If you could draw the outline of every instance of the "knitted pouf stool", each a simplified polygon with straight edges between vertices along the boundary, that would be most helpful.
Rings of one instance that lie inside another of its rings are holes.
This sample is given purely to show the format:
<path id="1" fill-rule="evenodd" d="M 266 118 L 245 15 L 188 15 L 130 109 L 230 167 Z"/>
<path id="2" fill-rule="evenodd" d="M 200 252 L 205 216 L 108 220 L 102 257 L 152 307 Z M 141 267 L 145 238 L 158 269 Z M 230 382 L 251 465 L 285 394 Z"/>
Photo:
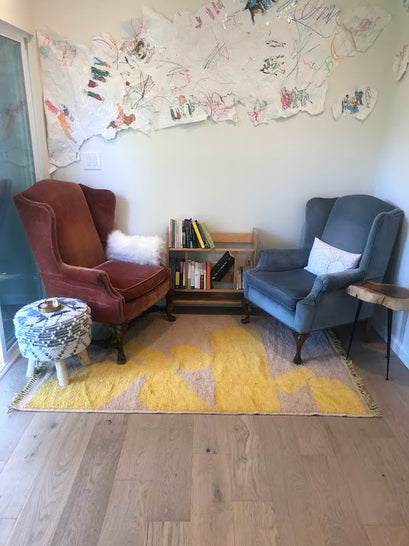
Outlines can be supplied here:
<path id="1" fill-rule="evenodd" d="M 86 303 L 76 299 L 66 298 L 57 298 L 50 300 L 40 300 L 29 304 L 21 308 L 16 314 L 14 318 L 15 333 L 22 356 L 28 359 L 27 377 L 33 377 L 36 364 L 40 362 L 54 361 L 60 386 L 66 386 L 69 382 L 66 368 L 65 359 L 73 356 L 78 355 L 83 365 L 89 365 L 90 361 L 86 349 L 91 340 L 91 323 L 90 310 Z"/>

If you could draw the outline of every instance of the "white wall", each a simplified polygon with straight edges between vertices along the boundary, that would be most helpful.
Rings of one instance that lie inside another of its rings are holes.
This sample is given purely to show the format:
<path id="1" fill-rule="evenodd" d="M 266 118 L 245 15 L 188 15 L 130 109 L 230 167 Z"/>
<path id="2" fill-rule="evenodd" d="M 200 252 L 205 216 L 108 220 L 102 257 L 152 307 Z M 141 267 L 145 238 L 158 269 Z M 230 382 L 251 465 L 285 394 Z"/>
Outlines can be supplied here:
<path id="1" fill-rule="evenodd" d="M 260 127 L 253 127 L 244 110 L 240 111 L 241 122 L 236 126 L 230 123 L 218 124 L 209 122 L 159 131 L 147 136 L 134 132 L 120 133 L 114 142 L 95 137 L 83 145 L 83 151 L 101 152 L 103 169 L 99 171 L 85 171 L 81 162 L 56 171 L 54 177 L 83 182 L 96 187 L 109 187 L 119 196 L 118 215 L 118 228 L 131 233 L 164 235 L 170 217 L 197 217 L 208 223 L 210 229 L 245 231 L 257 226 L 261 231 L 261 244 L 293 245 L 298 242 L 306 199 L 314 195 L 337 195 L 354 192 L 374 193 L 377 165 L 376 159 L 380 154 L 388 105 L 388 99 L 381 91 L 378 106 L 365 123 L 348 120 L 333 121 L 330 108 L 333 100 L 349 86 L 359 84 L 385 88 L 384 76 L 390 67 L 386 47 L 393 34 L 390 26 L 366 55 L 360 55 L 341 64 L 330 81 L 326 112 L 314 118 L 306 114 Z M 120 0 L 115 3 L 105 3 L 95 0 L 84 2 L 76 0 L 37 0 L 33 16 L 36 27 L 47 26 L 84 45 L 90 45 L 93 34 L 104 31 L 119 39 L 125 36 L 124 27 L 131 19 L 141 15 L 142 1 Z M 176 11 L 194 10 L 204 4 L 201 0 L 150 0 L 149 5 L 170 19 Z M 339 1 L 340 7 L 357 5 L 353 0 Z M 378 3 L 385 6 L 391 2 L 382 0 Z"/>
<path id="2" fill-rule="evenodd" d="M 54 177 L 112 189 L 118 196 L 117 227 L 129 233 L 165 235 L 169 217 L 196 217 L 206 222 L 213 230 L 247 231 L 254 226 L 261 230 L 261 245 L 293 246 L 298 243 L 306 200 L 313 196 L 333 196 L 351 193 L 375 193 L 408 211 L 408 193 L 401 187 L 409 168 L 406 163 L 404 124 L 409 114 L 400 111 L 409 87 L 409 78 L 398 86 L 393 82 L 391 66 L 398 39 L 396 28 L 403 34 L 408 17 L 401 8 L 401 0 L 377 0 L 375 4 L 386 8 L 393 16 L 392 22 L 367 52 L 341 62 L 330 78 L 325 112 L 315 117 L 303 114 L 265 126 L 253 127 L 242 109 L 239 124 L 207 122 L 158 131 L 148 136 L 130 131 L 120 133 L 114 142 L 96 137 L 85 143 L 81 151 L 96 151 L 102 153 L 102 171 L 86 171 L 82 162 L 57 170 Z M 171 18 L 176 11 L 194 11 L 206 2 L 199 0 L 121 0 L 111 3 L 94 0 L 35 0 L 0 0 L 2 18 L 10 17 L 10 22 L 27 25 L 27 13 L 32 29 L 47 26 L 75 41 L 90 46 L 93 33 L 107 32 L 117 39 L 127 36 L 124 29 L 132 18 L 139 17 L 144 4 Z M 348 88 L 355 85 L 376 86 L 379 94 L 376 108 L 364 123 L 344 118 L 336 122 L 332 119 L 331 104 Z M 396 280 L 408 285 L 406 267 L 398 262 Z M 358 0 L 337 0 L 337 5 L 342 9 L 366 3 Z M 402 342 L 403 334 L 394 329 L 395 345 Z M 406 244 L 402 250 L 402 260 L 407 260 L 408 249 Z M 409 367 L 409 358 L 402 353 Z M 38 97 L 42 93 L 37 83 Z"/>
<path id="3" fill-rule="evenodd" d="M 405 211 L 405 217 L 399 242 L 397 255 L 389 273 L 388 281 L 409 287 L 409 247 L 408 228 L 409 206 L 409 176 L 408 143 L 409 111 L 408 107 L 409 85 L 409 70 L 399 82 L 393 82 L 384 137 L 384 145 L 378 172 L 375 195 L 381 198 L 398 204 Z M 394 312 L 392 336 L 393 349 L 409 368 L 409 328 L 407 312 Z M 404 43 L 409 41 L 409 13 L 401 10 L 401 17 L 396 19 L 392 53 L 392 57 Z M 384 313 L 378 313 L 376 324 L 380 331 L 385 332 L 385 318 Z"/>
<path id="4" fill-rule="evenodd" d="M 32 16 L 32 8 L 33 2 L 30 0 L 0 0 L 0 19 L 27 32 L 33 32 L 34 28 L 33 26 L 34 22 Z"/>

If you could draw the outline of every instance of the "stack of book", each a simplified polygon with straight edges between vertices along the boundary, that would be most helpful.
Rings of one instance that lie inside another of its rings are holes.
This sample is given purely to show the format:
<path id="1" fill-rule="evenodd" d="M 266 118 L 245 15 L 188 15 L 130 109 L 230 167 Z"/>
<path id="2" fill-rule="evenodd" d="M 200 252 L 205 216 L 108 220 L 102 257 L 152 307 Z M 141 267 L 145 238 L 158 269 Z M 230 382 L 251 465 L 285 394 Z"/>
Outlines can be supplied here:
<path id="1" fill-rule="evenodd" d="M 211 280 L 211 262 L 202 262 L 191 260 L 186 261 L 182 259 L 172 257 L 169 264 L 172 276 L 172 287 L 179 289 L 209 289 L 212 287 Z"/>
<path id="2" fill-rule="evenodd" d="M 238 266 L 240 267 L 237 267 L 236 288 L 237 289 L 242 290 L 244 287 L 244 282 L 243 284 L 244 278 L 244 270 L 243 266 Z"/>
<path id="3" fill-rule="evenodd" d="M 190 260 L 185 261 L 183 258 L 173 257 L 169 258 L 169 265 L 171 269 L 172 281 L 172 286 L 177 289 L 209 289 L 213 288 L 213 281 L 220 281 L 228 271 L 234 265 L 234 257 L 227 250 L 220 259 L 212 266 L 209 261 L 202 262 L 195 260 Z"/>
<path id="4" fill-rule="evenodd" d="M 215 245 L 205 223 L 190 219 L 178 220 L 170 219 L 169 224 L 169 248 L 214 248 Z"/>

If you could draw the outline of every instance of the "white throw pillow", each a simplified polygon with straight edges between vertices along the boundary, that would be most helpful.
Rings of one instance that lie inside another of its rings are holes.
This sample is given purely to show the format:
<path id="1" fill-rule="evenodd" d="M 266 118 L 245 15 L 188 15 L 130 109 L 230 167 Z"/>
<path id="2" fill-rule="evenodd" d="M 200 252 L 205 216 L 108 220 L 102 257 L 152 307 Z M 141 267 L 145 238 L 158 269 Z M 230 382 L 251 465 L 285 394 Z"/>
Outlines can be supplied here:
<path id="1" fill-rule="evenodd" d="M 339 249 L 328 244 L 315 237 L 314 243 L 310 252 L 308 263 L 305 269 L 313 274 L 317 275 L 340 272 L 356 268 L 362 255 L 352 253 Z"/>
<path id="2" fill-rule="evenodd" d="M 123 233 L 119 230 L 115 230 L 109 234 L 107 242 L 106 254 L 108 259 L 114 259 L 144 265 L 159 265 L 164 261 L 165 247 L 165 243 L 163 239 L 158 236 L 151 236 L 129 235 Z"/>

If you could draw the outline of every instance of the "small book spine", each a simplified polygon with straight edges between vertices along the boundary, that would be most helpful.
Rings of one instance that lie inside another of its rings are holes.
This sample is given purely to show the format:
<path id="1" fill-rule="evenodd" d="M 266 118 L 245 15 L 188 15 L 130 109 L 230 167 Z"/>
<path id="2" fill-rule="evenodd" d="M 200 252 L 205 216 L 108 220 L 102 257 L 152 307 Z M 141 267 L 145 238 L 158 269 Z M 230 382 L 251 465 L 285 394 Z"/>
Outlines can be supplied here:
<path id="1" fill-rule="evenodd" d="M 209 246 L 209 248 L 215 248 L 215 244 L 211 236 L 206 224 L 203 222 L 200 223 L 206 239 Z"/>
<path id="2" fill-rule="evenodd" d="M 201 248 L 205 248 L 205 245 L 201 236 L 195 220 L 192 220 L 192 224 L 196 234 L 197 239 Z"/>

